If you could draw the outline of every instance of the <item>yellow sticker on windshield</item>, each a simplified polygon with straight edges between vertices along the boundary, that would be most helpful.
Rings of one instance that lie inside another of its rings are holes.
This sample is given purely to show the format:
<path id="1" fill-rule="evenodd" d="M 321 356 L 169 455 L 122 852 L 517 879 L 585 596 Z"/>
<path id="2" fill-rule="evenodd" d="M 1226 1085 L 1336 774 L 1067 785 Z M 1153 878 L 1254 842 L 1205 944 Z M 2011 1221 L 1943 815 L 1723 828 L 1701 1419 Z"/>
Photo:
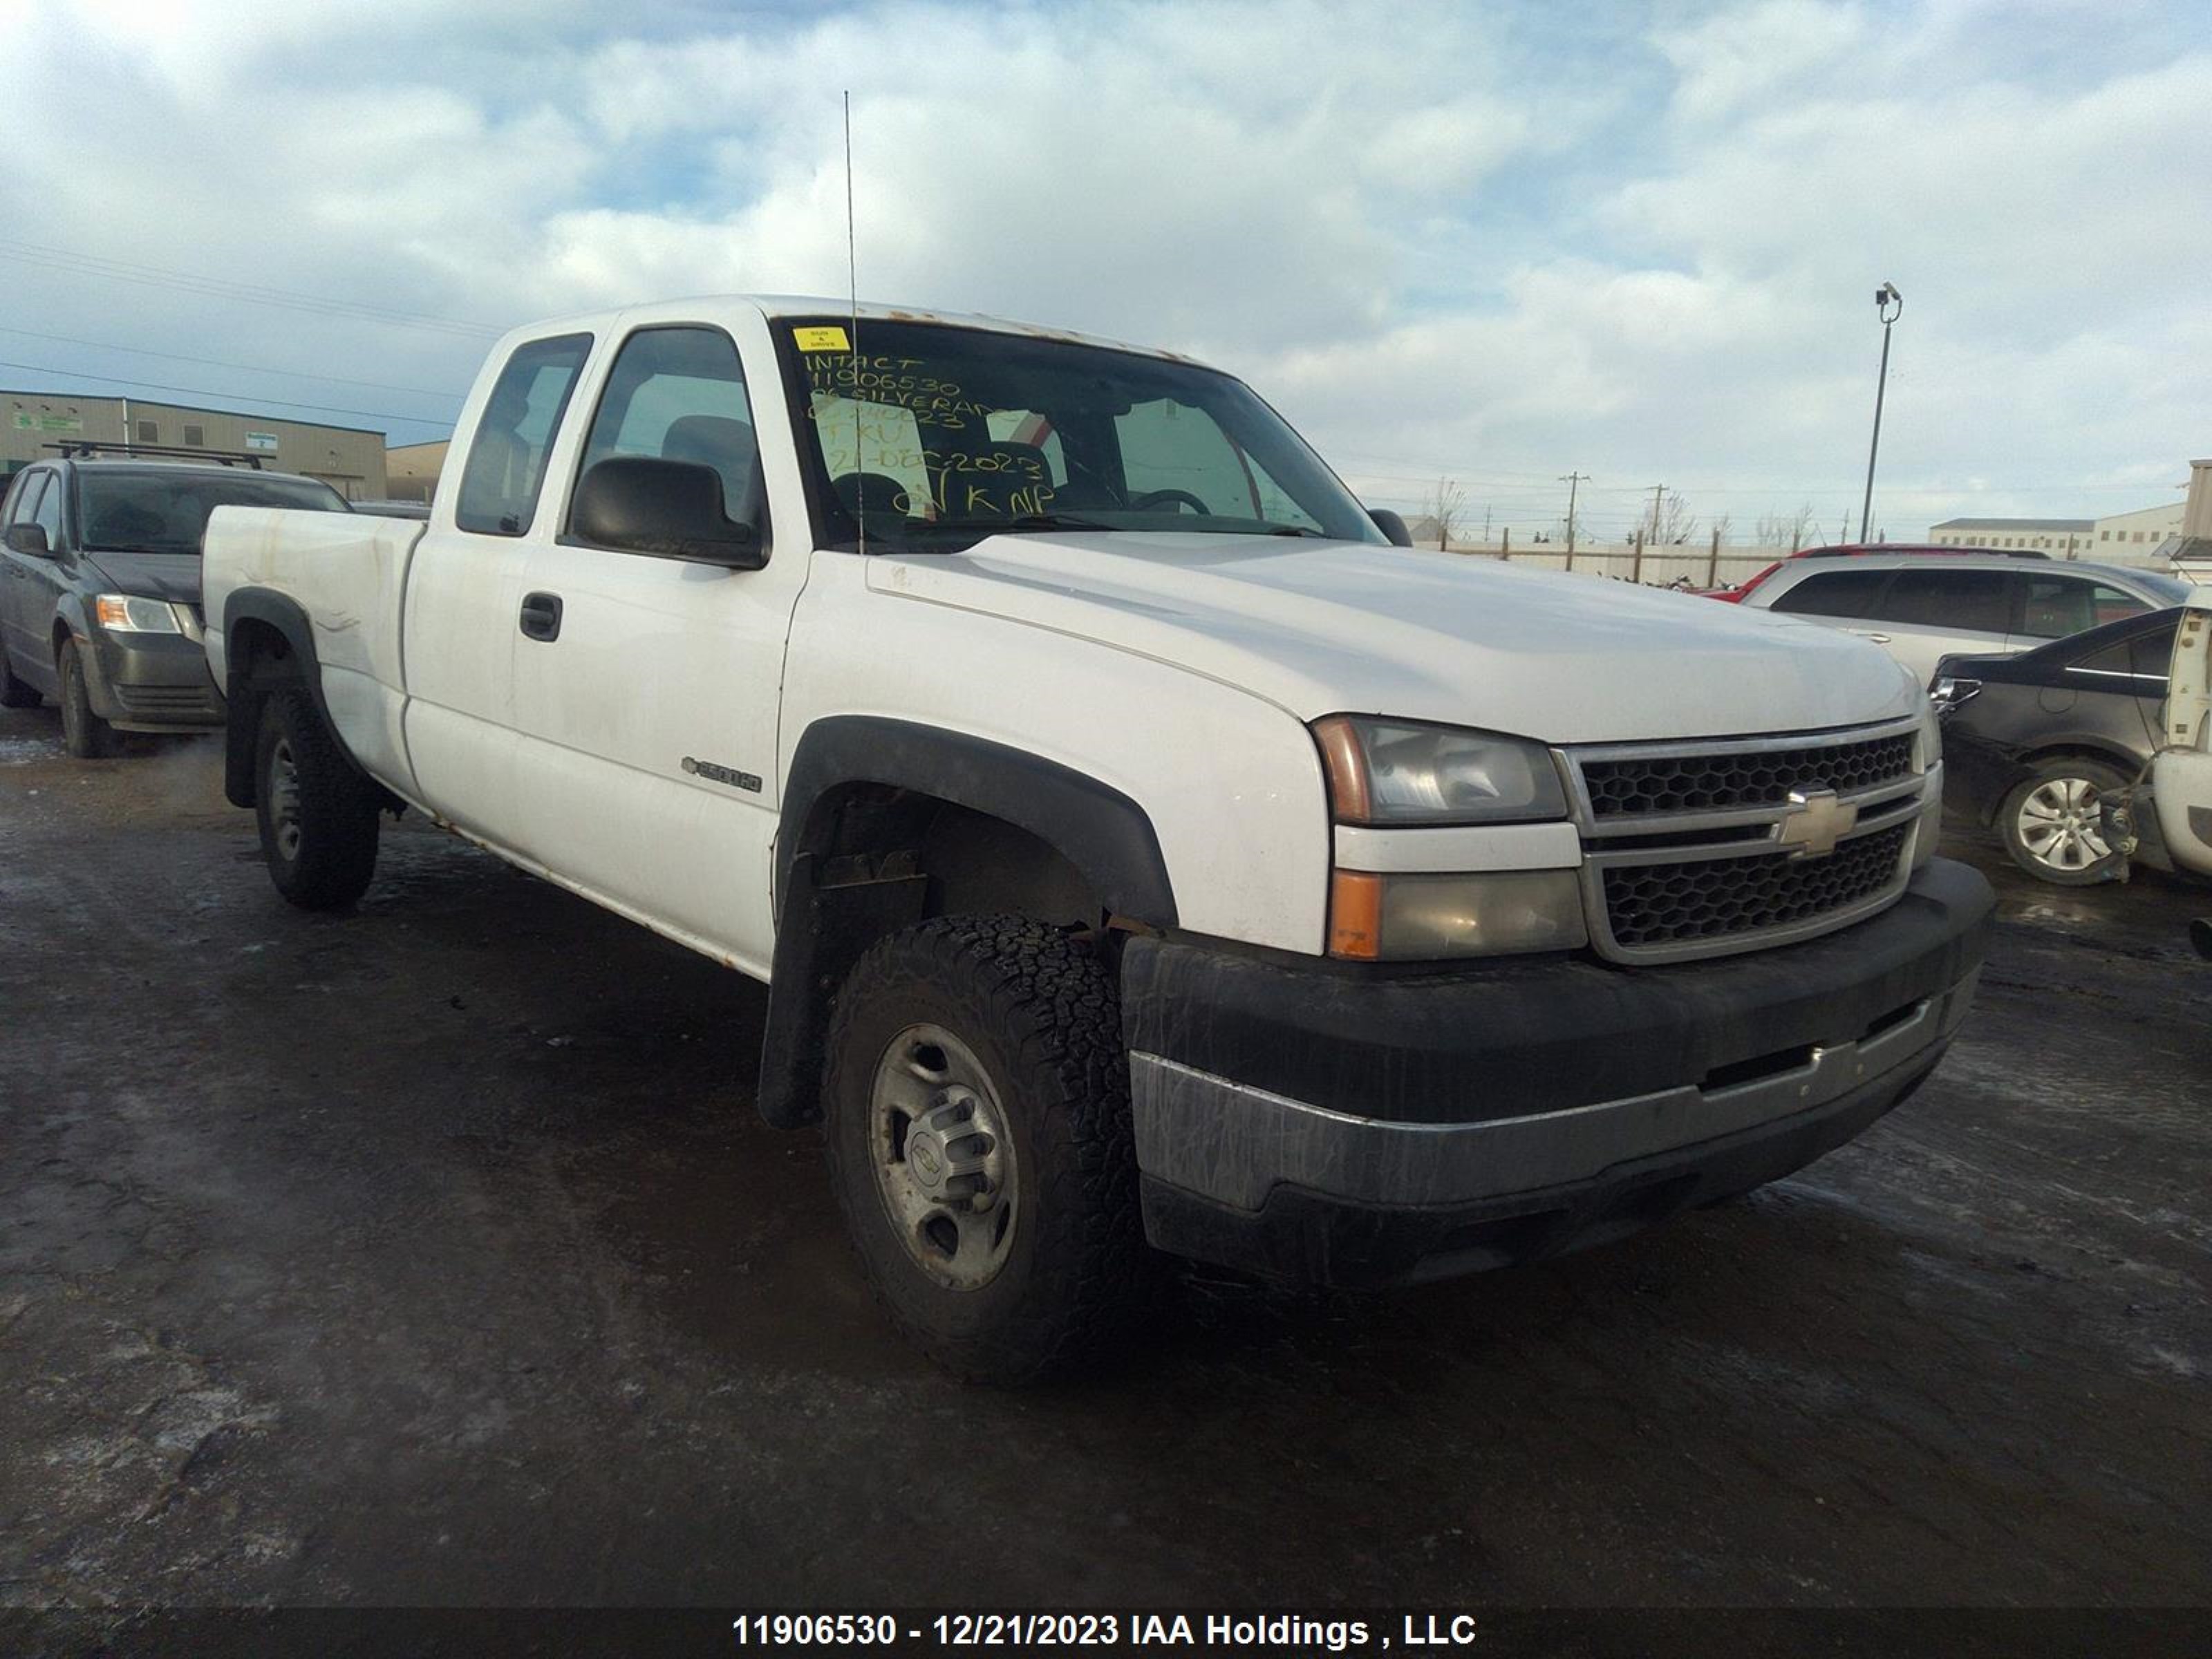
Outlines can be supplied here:
<path id="1" fill-rule="evenodd" d="M 841 326 L 811 326 L 794 328 L 793 337 L 798 348 L 803 352 L 818 352 L 828 351 L 848 352 L 852 349 L 846 329 Z"/>

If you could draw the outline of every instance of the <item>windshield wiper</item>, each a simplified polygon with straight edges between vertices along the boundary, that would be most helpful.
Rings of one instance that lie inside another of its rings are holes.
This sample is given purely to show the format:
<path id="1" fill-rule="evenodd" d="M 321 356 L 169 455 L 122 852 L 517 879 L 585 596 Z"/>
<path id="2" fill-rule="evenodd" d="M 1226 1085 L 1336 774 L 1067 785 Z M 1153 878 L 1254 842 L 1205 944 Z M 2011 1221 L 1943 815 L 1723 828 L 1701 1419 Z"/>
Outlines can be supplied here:
<path id="1" fill-rule="evenodd" d="M 1011 531 L 1115 530 L 1122 527 L 1091 519 L 1051 514 L 1033 514 L 1002 520 L 936 520 L 930 525 L 931 529 L 990 533 Z"/>

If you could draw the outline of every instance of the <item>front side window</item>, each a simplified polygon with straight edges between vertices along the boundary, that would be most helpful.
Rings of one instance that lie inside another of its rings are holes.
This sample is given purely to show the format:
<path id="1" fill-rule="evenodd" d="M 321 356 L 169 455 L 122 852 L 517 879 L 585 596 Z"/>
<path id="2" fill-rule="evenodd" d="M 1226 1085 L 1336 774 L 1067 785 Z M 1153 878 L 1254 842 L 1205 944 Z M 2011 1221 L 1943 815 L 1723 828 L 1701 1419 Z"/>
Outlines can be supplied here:
<path id="1" fill-rule="evenodd" d="M 314 481 L 193 467 L 149 469 L 100 471 L 85 468 L 76 474 L 78 522 L 83 544 L 88 550 L 198 555 L 210 514 L 218 505 L 320 511 L 346 511 L 344 500 L 326 484 Z"/>
<path id="2" fill-rule="evenodd" d="M 2033 638 L 2060 639 L 2098 626 L 2144 613 L 2151 608 L 2147 603 L 2108 585 L 2071 576 L 2039 574 L 2028 577 L 2021 631 Z"/>
<path id="3" fill-rule="evenodd" d="M 1883 599 L 1879 619 L 1900 624 L 2001 635 L 2008 631 L 2008 573 L 1971 569 L 1907 569 L 1899 570 Z"/>
<path id="4" fill-rule="evenodd" d="M 721 479 L 725 516 L 733 524 L 760 527 L 765 501 L 754 419 L 737 349 L 727 335 L 712 327 L 677 326 L 645 329 L 630 337 L 617 356 L 586 440 L 578 477 L 601 461 L 624 456 L 685 461 L 710 467 Z"/>
<path id="5" fill-rule="evenodd" d="M 877 548 L 898 552 L 957 552 L 1002 529 L 1227 533 L 1384 542 L 1366 512 L 1288 426 L 1237 380 L 1194 365 L 1075 342 L 939 324 L 860 320 L 856 356 L 850 319 L 778 319 L 778 347 L 796 414 L 799 449 L 824 546 Z"/>
<path id="6" fill-rule="evenodd" d="M 1836 570 L 1814 573 L 1779 596 L 1770 608 L 1778 612 L 1814 616 L 1866 618 L 1874 616 L 1890 573 L 1879 570 Z"/>
<path id="7" fill-rule="evenodd" d="M 10 525 L 31 522 L 36 495 L 43 487 L 46 473 L 40 471 L 24 471 L 14 480 L 6 499 L 4 524 Z"/>
<path id="8" fill-rule="evenodd" d="M 548 452 L 592 343 L 591 336 L 578 334 L 530 342 L 518 347 L 498 377 L 471 441 L 456 508 L 456 522 L 460 530 L 519 537 L 530 527 L 542 486 Z"/>
<path id="9" fill-rule="evenodd" d="M 49 548 L 59 548 L 63 543 L 62 524 L 63 519 L 64 491 L 54 475 L 49 474 L 46 487 L 32 509 L 32 522 L 46 530 Z"/>

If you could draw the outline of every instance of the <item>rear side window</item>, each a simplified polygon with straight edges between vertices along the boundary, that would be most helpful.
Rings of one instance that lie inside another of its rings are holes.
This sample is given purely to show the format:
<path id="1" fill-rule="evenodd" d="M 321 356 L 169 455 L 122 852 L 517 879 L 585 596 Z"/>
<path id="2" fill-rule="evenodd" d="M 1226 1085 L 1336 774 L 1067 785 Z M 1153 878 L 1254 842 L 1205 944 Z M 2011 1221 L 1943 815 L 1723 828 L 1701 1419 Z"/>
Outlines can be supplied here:
<path id="1" fill-rule="evenodd" d="M 526 532 L 532 519 L 544 477 L 547 452 L 558 428 L 592 339 L 580 333 L 526 343 L 515 350 L 499 376 L 471 439 L 456 509 L 456 522 L 460 530 L 514 537 Z"/>
<path id="2" fill-rule="evenodd" d="M 1814 616 L 1873 618 L 1890 573 L 1879 570 L 1821 570 L 1795 585 L 1776 599 L 1770 608 L 1779 612 Z"/>
<path id="3" fill-rule="evenodd" d="M 1897 623 L 2001 635 L 2008 631 L 2008 572 L 1963 569 L 1907 569 L 1899 570 L 1884 599 L 1878 619 Z"/>
<path id="4" fill-rule="evenodd" d="M 2076 576 L 2038 574 L 2028 577 L 2021 631 L 2034 638 L 2057 639 L 2145 612 L 2151 608 L 2148 604 L 2107 585 Z"/>
<path id="5" fill-rule="evenodd" d="M 2138 676 L 2157 680 L 2162 689 L 2169 679 L 2178 625 L 2176 622 L 2153 628 L 2136 636 L 2130 643 L 2132 672 Z"/>

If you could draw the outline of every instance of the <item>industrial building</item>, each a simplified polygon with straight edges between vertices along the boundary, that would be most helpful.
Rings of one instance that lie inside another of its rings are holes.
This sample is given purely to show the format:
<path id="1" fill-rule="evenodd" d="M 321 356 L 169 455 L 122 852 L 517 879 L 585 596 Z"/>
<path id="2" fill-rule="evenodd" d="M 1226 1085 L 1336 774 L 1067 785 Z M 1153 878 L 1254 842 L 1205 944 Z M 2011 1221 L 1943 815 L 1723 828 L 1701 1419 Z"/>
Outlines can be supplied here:
<path id="1" fill-rule="evenodd" d="M 383 499 L 386 488 L 386 444 L 383 432 L 162 403 L 137 398 L 0 390 L 0 482 L 36 459 L 53 454 L 52 445 L 75 441 L 255 455 L 267 468 L 322 479 L 350 500 Z"/>
<path id="2" fill-rule="evenodd" d="M 442 440 L 391 448 L 386 453 L 389 498 L 394 500 L 428 502 L 433 495 L 449 447 L 449 441 Z"/>
<path id="3" fill-rule="evenodd" d="M 1935 544 L 2040 550 L 2059 558 L 2103 560 L 2120 563 L 2161 562 L 2166 544 L 2183 535 L 2186 503 L 2176 502 L 2089 519 L 1956 518 L 1931 526 L 1927 540 Z"/>

